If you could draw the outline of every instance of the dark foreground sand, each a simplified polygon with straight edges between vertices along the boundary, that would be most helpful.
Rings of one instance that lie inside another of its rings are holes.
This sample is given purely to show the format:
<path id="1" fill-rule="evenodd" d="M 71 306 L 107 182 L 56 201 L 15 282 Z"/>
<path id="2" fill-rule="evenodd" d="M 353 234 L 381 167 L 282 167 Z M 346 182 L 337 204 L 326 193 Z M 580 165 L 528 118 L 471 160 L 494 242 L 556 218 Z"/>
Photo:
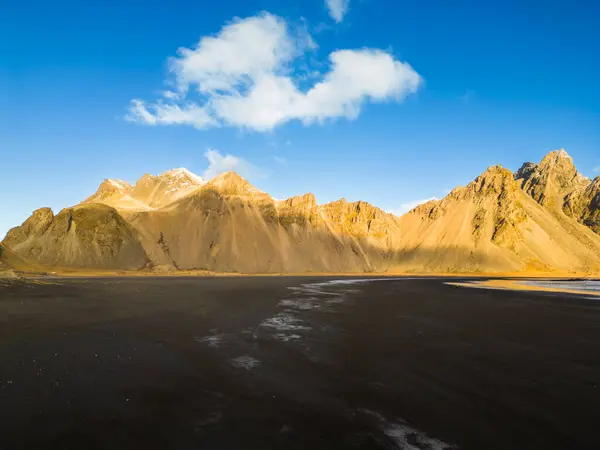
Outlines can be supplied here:
<path id="1" fill-rule="evenodd" d="M 54 284 L 0 283 L 0 449 L 246 449 L 350 449 L 354 448 L 449 449 L 600 449 L 600 301 L 562 294 L 474 289 L 445 285 L 442 279 L 412 279 L 351 284 L 322 284 L 326 279 L 273 277 L 235 278 L 142 278 L 54 280 Z"/>

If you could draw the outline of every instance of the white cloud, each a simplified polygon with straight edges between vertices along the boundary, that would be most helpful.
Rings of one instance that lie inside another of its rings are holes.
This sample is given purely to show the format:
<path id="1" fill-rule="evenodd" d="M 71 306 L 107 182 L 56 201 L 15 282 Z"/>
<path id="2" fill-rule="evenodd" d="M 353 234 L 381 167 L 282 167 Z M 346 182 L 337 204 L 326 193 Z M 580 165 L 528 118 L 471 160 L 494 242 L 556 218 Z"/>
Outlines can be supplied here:
<path id="1" fill-rule="evenodd" d="M 400 204 L 399 208 L 396 209 L 388 212 L 400 216 L 410 211 L 420 205 L 428 202 L 434 200 L 440 200 L 436 197 L 431 197 L 429 198 L 409 201 L 404 203 Z"/>
<path id="2" fill-rule="evenodd" d="M 337 22 L 340 23 L 342 20 L 348 9 L 349 4 L 349 0 L 325 0 L 326 5 L 329 11 L 330 16 Z"/>
<path id="3" fill-rule="evenodd" d="M 181 94 L 178 92 L 177 92 L 170 90 L 166 90 L 162 92 L 162 94 L 163 96 L 168 99 L 179 99 L 181 98 Z"/>
<path id="4" fill-rule="evenodd" d="M 318 123 L 339 118 L 355 119 L 366 102 L 400 101 L 409 94 L 416 92 L 423 80 L 409 64 L 395 59 L 390 53 L 375 49 L 337 50 L 329 55 L 329 72 L 319 72 L 319 81 L 303 90 L 298 85 L 306 81 L 300 68 L 306 66 L 304 55 L 316 46 L 305 27 L 293 31 L 282 18 L 264 12 L 258 16 L 235 20 L 228 24 L 215 36 L 203 37 L 193 49 L 178 49 L 178 56 L 171 59 L 169 64 L 178 92 L 168 91 L 164 98 L 149 104 L 137 99 L 132 100 L 127 119 L 151 125 L 190 125 L 200 129 L 224 125 L 261 131 L 269 131 L 289 121 L 298 120 L 305 124 Z"/>
<path id="5" fill-rule="evenodd" d="M 287 159 L 283 157 L 275 156 L 274 158 L 276 162 L 280 163 L 281 164 L 285 164 L 287 163 Z"/>
<path id="6" fill-rule="evenodd" d="M 201 129 L 218 126 L 218 122 L 208 113 L 206 109 L 201 107 L 196 104 L 190 103 L 180 106 L 176 104 L 165 104 L 161 102 L 147 106 L 145 103 L 139 100 L 133 100 L 129 109 L 126 119 L 130 121 L 151 125 L 171 125 L 175 124 L 184 125 L 190 125 L 196 128 Z"/>
<path id="7" fill-rule="evenodd" d="M 296 50 L 294 42 L 288 32 L 286 23 L 282 18 L 266 13 L 257 16 L 244 19 L 237 18 L 223 28 L 217 36 L 203 37 L 194 49 L 182 48 L 178 49 L 178 57 L 170 58 L 170 69 L 175 75 L 180 88 L 185 90 L 191 85 L 195 85 L 200 92 L 234 91 L 237 86 L 266 72 L 280 71 L 284 64 L 292 59 Z"/>
<path id="8" fill-rule="evenodd" d="M 222 173 L 226 172 L 233 171 L 245 177 L 262 176 L 262 172 L 254 165 L 243 159 L 230 154 L 223 155 L 218 150 L 212 149 L 208 149 L 203 155 L 208 159 L 209 165 L 207 169 L 203 173 L 203 177 L 208 180 L 209 180 Z"/>

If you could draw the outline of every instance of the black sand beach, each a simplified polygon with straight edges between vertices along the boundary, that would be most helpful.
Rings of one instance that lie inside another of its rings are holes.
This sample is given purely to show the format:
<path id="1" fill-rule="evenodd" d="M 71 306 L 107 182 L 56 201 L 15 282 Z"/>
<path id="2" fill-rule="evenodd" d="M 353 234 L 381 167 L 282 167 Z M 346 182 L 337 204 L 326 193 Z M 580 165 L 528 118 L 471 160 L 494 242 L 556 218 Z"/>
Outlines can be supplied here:
<path id="1" fill-rule="evenodd" d="M 0 283 L 0 449 L 245 449 L 500 449 L 600 449 L 600 300 L 559 294 L 473 289 L 445 285 L 442 279 L 413 279 L 331 284 L 326 278 L 260 277 L 213 278 L 135 278 L 46 280 L 43 284 L 17 281 Z"/>

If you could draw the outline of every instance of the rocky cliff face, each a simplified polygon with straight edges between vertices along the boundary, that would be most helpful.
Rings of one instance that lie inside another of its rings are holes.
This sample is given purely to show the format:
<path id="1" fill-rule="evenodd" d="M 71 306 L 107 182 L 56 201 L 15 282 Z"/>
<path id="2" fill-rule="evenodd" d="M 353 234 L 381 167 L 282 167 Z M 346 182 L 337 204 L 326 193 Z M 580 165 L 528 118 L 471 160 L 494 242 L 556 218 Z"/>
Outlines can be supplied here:
<path id="1" fill-rule="evenodd" d="M 196 192 L 159 210 L 142 212 L 129 217 L 130 222 L 140 233 L 141 241 L 150 257 L 161 268 L 198 269 L 252 273 L 321 272 L 362 272 L 370 270 L 384 270 L 391 264 L 386 259 L 387 250 L 379 245 L 379 241 L 369 236 L 369 228 L 375 235 L 378 224 L 378 214 L 389 217 L 390 223 L 395 222 L 393 217 L 364 203 L 356 204 L 340 203 L 340 208 L 333 204 L 319 207 L 313 195 L 309 194 L 277 202 L 236 174 L 226 173 L 209 182 Z M 394 230 L 379 231 L 383 235 Z"/>
<path id="2" fill-rule="evenodd" d="M 2 244 L 16 256 L 54 267 L 101 269 L 209 270 L 220 272 L 265 273 L 337 272 L 508 272 L 528 270 L 589 272 L 600 271 L 600 237 L 591 230 L 598 231 L 600 178 L 592 182 L 579 174 L 565 151 L 556 151 L 546 156 L 540 164 L 527 163 L 514 174 L 499 166 L 492 166 L 467 186 L 456 188 L 445 198 L 425 203 L 400 218 L 364 202 L 349 202 L 343 199 L 320 206 L 312 193 L 277 201 L 235 173 L 225 173 L 207 182 L 181 168 L 155 177 L 146 174 L 133 186 L 118 180 L 106 180 L 94 195 L 78 206 L 61 211 L 56 217 L 48 208 L 38 210 L 20 226 L 10 231 Z"/>
<path id="3" fill-rule="evenodd" d="M 522 188 L 526 192 L 536 201 L 549 209 L 559 217 L 563 214 L 575 219 L 600 234 L 600 176 L 593 181 L 578 172 L 570 156 L 563 150 L 558 150 L 549 153 L 539 164 L 525 163 L 515 174 L 515 178 Z"/>
<path id="4" fill-rule="evenodd" d="M 572 192 L 565 197 L 563 208 L 563 212 L 567 215 L 574 218 L 591 229 L 598 234 L 600 234 L 600 177 L 596 177 L 593 181 L 589 183 L 585 189 Z"/>
<path id="5" fill-rule="evenodd" d="M 137 233 L 121 216 L 114 208 L 100 204 L 92 204 L 63 210 L 55 216 L 50 209 L 44 208 L 36 211 L 20 226 L 10 230 L 2 244 L 21 257 L 51 267 L 77 268 L 116 269 L 138 270 L 145 267 L 149 261 L 139 241 Z"/>
<path id="6" fill-rule="evenodd" d="M 537 203 L 520 189 L 511 172 L 498 166 L 492 166 L 466 187 L 454 189 L 445 199 L 420 206 L 400 219 L 404 252 L 412 255 L 406 266 L 408 271 L 412 268 L 425 271 L 452 272 L 473 272 L 537 270 L 550 271 L 556 269 L 583 272 L 598 270 L 600 266 L 600 239 L 583 226 L 573 220 L 566 218 L 561 222 L 547 209 Z"/>
<path id="7" fill-rule="evenodd" d="M 540 204 L 548 207 L 561 209 L 566 196 L 572 192 L 584 189 L 590 180 L 578 173 L 571 158 L 563 149 L 548 153 L 537 166 L 527 162 L 517 173 L 517 177 L 522 176 L 516 180 L 520 182 L 522 189 Z"/>

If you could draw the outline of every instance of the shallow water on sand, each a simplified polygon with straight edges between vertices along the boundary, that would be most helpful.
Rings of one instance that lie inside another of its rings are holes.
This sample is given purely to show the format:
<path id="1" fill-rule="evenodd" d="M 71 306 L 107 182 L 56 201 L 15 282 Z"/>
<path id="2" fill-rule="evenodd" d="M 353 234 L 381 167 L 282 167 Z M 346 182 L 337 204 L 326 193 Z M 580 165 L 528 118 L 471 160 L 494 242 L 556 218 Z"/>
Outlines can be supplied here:
<path id="1" fill-rule="evenodd" d="M 556 289 L 567 289 L 572 290 L 596 292 L 600 292 L 600 280 L 577 280 L 569 281 L 565 280 L 555 281 L 549 280 L 539 281 L 523 281 L 522 284 L 533 286 Z"/>

